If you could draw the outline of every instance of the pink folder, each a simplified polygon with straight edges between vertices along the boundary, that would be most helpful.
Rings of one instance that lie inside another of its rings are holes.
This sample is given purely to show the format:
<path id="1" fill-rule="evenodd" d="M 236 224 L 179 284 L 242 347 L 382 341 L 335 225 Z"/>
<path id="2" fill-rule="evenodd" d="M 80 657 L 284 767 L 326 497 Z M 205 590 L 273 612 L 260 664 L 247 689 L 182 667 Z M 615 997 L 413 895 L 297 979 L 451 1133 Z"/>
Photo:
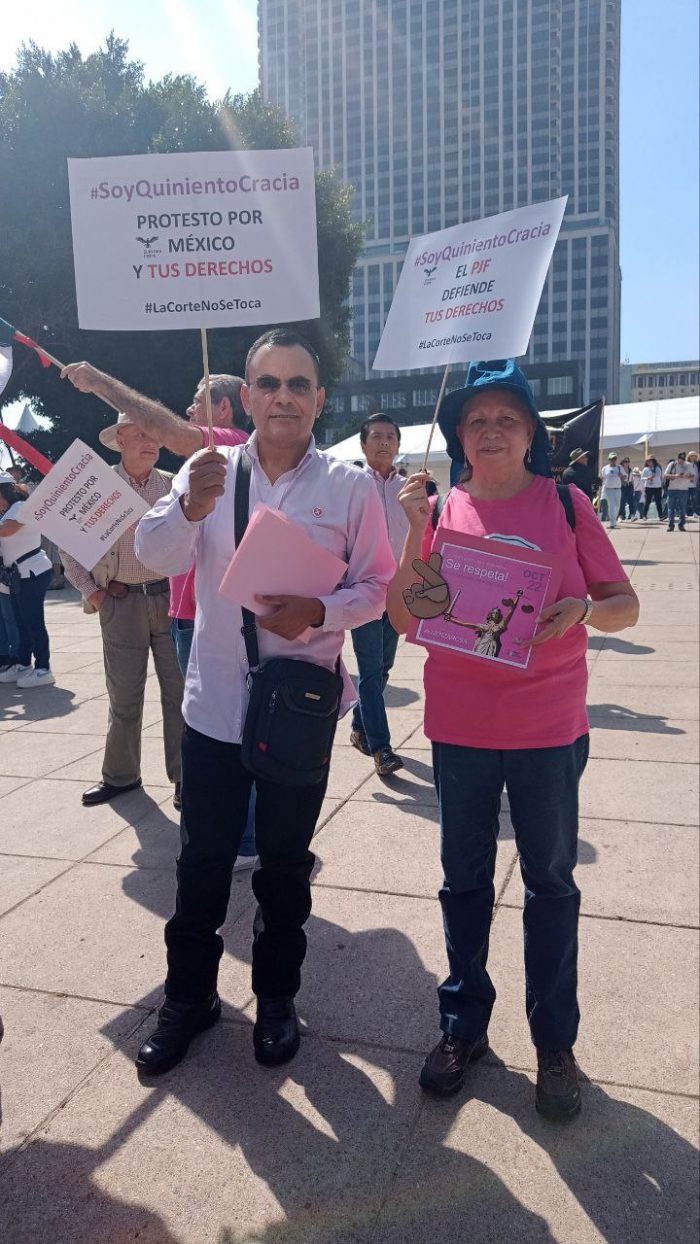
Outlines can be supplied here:
<path id="1" fill-rule="evenodd" d="M 259 595 L 291 595 L 314 597 L 330 595 L 347 571 L 346 563 L 312 539 L 301 525 L 267 506 L 259 505 L 254 509 L 244 536 L 223 577 L 219 590 L 220 594 L 260 616 L 270 613 L 255 598 Z M 305 643 L 312 633 L 310 629 L 300 637 Z"/>

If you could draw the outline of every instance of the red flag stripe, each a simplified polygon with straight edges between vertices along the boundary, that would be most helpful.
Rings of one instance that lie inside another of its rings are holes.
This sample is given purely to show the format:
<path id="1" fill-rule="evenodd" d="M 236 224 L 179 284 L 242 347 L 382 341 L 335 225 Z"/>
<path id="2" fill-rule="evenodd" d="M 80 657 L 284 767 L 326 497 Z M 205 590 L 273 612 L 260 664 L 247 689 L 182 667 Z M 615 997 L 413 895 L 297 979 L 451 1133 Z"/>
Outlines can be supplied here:
<path id="1" fill-rule="evenodd" d="M 0 423 L 0 441 L 4 441 L 8 446 L 38 469 L 43 474 L 47 474 L 52 468 L 53 464 L 43 455 L 15 432 Z"/>
<path id="2" fill-rule="evenodd" d="M 22 344 L 34 350 L 38 355 L 42 366 L 46 368 L 51 366 L 51 362 L 43 353 L 40 346 L 32 339 L 19 331 L 15 330 L 13 333 L 13 339 Z"/>

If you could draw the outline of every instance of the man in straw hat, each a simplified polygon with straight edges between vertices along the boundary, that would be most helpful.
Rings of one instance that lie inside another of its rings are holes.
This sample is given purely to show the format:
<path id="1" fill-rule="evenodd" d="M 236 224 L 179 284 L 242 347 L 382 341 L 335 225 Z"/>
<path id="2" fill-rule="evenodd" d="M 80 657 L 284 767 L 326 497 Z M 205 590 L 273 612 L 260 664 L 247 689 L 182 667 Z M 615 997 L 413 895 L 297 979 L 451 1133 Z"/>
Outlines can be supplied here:
<path id="1" fill-rule="evenodd" d="M 586 449 L 576 448 L 570 454 L 570 461 L 569 465 L 562 474 L 562 483 L 566 485 L 575 484 L 592 502 L 595 488 L 595 475 L 589 464 L 590 454 Z"/>
<path id="2" fill-rule="evenodd" d="M 83 793 L 82 801 L 85 807 L 103 803 L 141 785 L 141 730 L 149 651 L 153 657 L 161 694 L 166 772 L 178 797 L 181 767 L 180 752 L 183 723 L 181 713 L 183 683 L 170 633 L 168 579 L 145 565 L 135 555 L 133 531 L 126 531 L 90 572 L 64 552 L 62 558 L 67 578 L 82 594 L 87 612 L 98 611 L 102 633 L 105 673 L 110 704 L 107 735 L 101 780 Z M 161 444 L 143 432 L 128 415 L 120 413 L 116 422 L 99 433 L 100 443 L 122 456 L 114 471 L 150 506 L 170 492 L 172 475 L 155 467 Z"/>

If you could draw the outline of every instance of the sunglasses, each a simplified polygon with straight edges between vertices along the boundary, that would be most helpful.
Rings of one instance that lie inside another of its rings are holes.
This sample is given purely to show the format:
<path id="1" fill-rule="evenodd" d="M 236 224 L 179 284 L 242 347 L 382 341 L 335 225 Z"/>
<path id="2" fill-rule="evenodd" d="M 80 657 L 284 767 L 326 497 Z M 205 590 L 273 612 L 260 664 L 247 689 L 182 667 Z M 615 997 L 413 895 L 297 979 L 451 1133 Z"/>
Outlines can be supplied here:
<path id="1" fill-rule="evenodd" d="M 276 393 L 286 383 L 287 391 L 296 396 L 306 396 L 319 387 L 305 377 L 293 377 L 285 382 L 276 377 L 269 375 L 263 375 L 252 382 L 250 387 L 265 395 Z"/>

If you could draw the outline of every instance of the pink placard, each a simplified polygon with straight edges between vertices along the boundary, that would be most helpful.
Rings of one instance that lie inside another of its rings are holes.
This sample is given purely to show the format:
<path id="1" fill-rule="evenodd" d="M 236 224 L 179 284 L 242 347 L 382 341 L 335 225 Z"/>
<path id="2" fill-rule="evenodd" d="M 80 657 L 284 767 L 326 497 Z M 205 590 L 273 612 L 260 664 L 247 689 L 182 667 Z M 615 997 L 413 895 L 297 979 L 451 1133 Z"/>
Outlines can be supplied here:
<path id="1" fill-rule="evenodd" d="M 505 664 L 526 670 L 533 656 L 532 651 L 516 642 L 533 638 L 541 609 L 555 599 L 560 576 L 558 558 L 500 540 L 473 537 L 441 528 L 433 548 L 432 577 L 442 579 L 447 585 L 447 602 L 439 616 L 414 618 L 407 636 L 409 641 L 430 647 L 446 648 L 470 658 Z M 438 566 L 435 553 L 442 559 Z M 420 602 L 413 608 L 422 609 Z M 426 579 L 426 589 L 432 584 Z M 439 587 L 432 588 L 439 595 Z"/>
<path id="2" fill-rule="evenodd" d="M 256 597 L 264 595 L 291 595 L 314 597 L 330 595 L 348 571 L 346 563 L 314 540 L 300 524 L 260 503 L 252 513 L 245 533 L 222 579 L 219 590 L 220 594 L 260 616 L 270 612 Z M 298 639 L 306 643 L 314 632 L 309 627 Z"/>

